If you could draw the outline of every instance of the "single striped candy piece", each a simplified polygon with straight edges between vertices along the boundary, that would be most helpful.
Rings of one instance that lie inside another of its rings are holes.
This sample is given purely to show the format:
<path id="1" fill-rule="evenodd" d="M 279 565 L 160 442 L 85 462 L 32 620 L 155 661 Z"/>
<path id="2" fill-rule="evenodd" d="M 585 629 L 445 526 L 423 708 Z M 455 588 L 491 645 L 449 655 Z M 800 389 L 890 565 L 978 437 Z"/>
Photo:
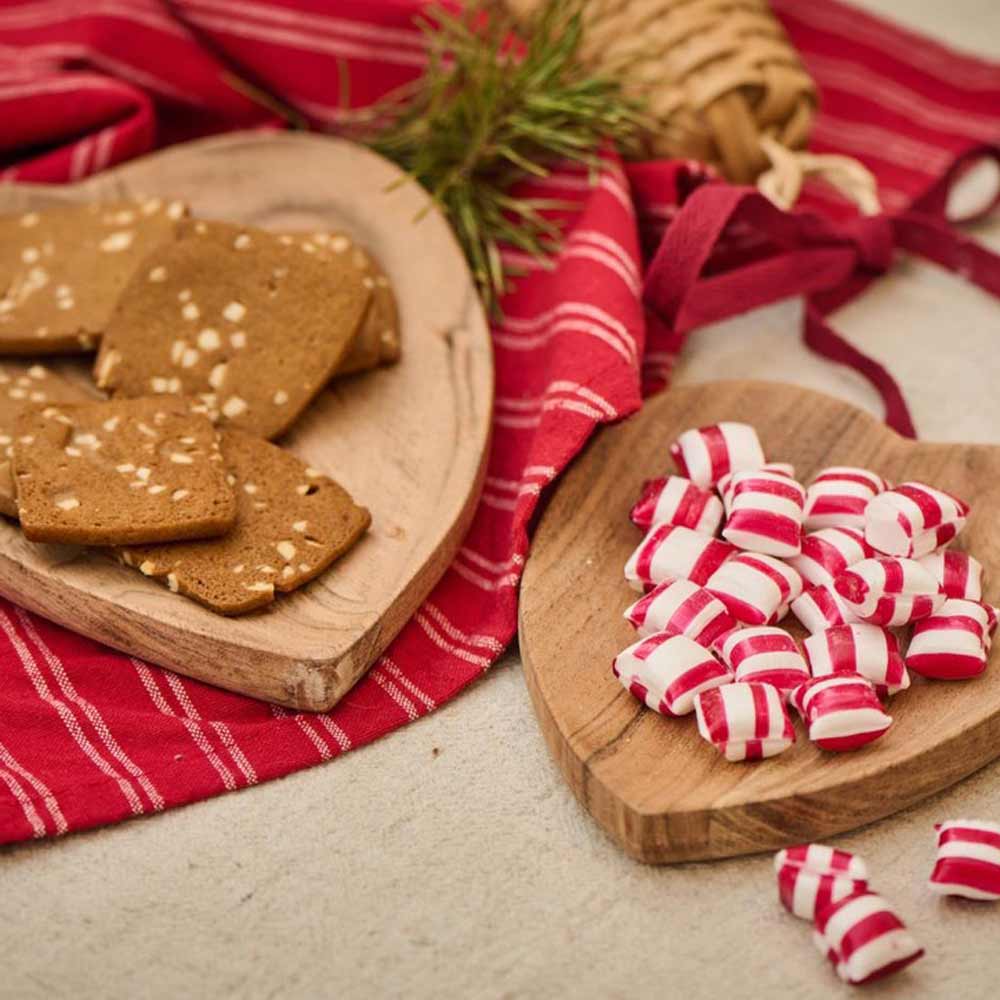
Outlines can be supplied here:
<path id="1" fill-rule="evenodd" d="M 978 601 L 982 600 L 982 586 L 983 568 L 980 562 L 968 554 L 957 550 L 949 549 L 927 555 L 918 560 L 938 582 L 946 595 L 950 598 L 958 598 Z"/>
<path id="2" fill-rule="evenodd" d="M 728 517 L 722 534 L 725 539 L 741 549 L 781 557 L 792 557 L 800 552 L 805 489 L 791 477 L 776 473 L 755 470 L 734 473 L 727 488 L 728 506 Z"/>
<path id="3" fill-rule="evenodd" d="M 833 583 L 837 593 L 844 599 L 852 613 L 864 621 L 888 627 L 902 626 L 926 617 L 937 611 L 946 599 L 938 583 L 927 569 L 915 560 L 906 558 L 877 557 L 860 561 L 838 575 Z"/>
<path id="4" fill-rule="evenodd" d="M 818 874 L 842 875 L 852 879 L 866 881 L 869 877 L 867 866 L 864 860 L 859 856 L 843 850 L 816 843 L 796 845 L 779 850 L 774 857 L 774 866 L 776 872 L 786 865 L 793 865 L 807 869 Z"/>
<path id="5" fill-rule="evenodd" d="M 732 674 L 710 652 L 687 637 L 667 632 L 660 632 L 634 643 L 619 654 L 613 662 L 612 670 L 623 686 L 653 710 L 668 716 L 678 716 L 690 713 L 694 707 L 694 700 L 697 693 L 731 682 Z"/>
<path id="6" fill-rule="evenodd" d="M 815 678 L 793 690 L 791 700 L 807 726 L 809 739 L 826 751 L 840 752 L 855 750 L 877 739 L 889 729 L 894 719 L 884 711 L 871 681 L 860 675 L 836 675 Z"/>
<path id="7" fill-rule="evenodd" d="M 729 611 L 739 622 L 750 625 L 774 625 L 783 618 L 791 602 L 801 594 L 803 587 L 801 576 L 791 567 L 775 557 L 741 552 L 722 564 L 705 583 L 705 588 L 719 598 Z"/>
<path id="8" fill-rule="evenodd" d="M 843 599 L 831 586 L 821 584 L 810 588 L 797 598 L 791 602 L 791 610 L 806 629 L 811 633 L 821 632 L 836 625 L 855 623 L 860 621 L 848 608 Z"/>
<path id="9" fill-rule="evenodd" d="M 707 591 L 687 579 L 673 579 L 659 584 L 629 607 L 624 616 L 637 630 L 640 636 L 647 636 L 659 631 L 668 631 L 687 636 L 705 648 L 709 648 L 739 627 L 722 603 Z"/>
<path id="10" fill-rule="evenodd" d="M 958 819 L 937 824 L 937 859 L 929 881 L 929 889 L 937 894 L 958 896 L 981 901 L 1000 901 L 1000 824 L 986 821 Z"/>
<path id="11" fill-rule="evenodd" d="M 808 667 L 793 638 L 784 629 L 767 626 L 755 626 L 735 631 L 721 644 L 721 657 L 729 669 L 734 672 L 737 681 L 769 684 L 776 688 L 784 698 L 794 689 L 809 679 Z"/>
<path id="12" fill-rule="evenodd" d="M 832 960 L 840 978 L 853 985 L 859 985 L 896 972 L 920 958 L 924 953 L 890 905 L 874 892 L 865 891 L 831 903 L 817 911 L 815 922 L 817 947 Z"/>
<path id="13" fill-rule="evenodd" d="M 731 484 L 736 473 L 728 473 L 717 482 L 716 487 L 723 503 L 725 513 L 728 517 L 731 508 L 732 495 Z M 794 480 L 795 474 L 795 468 L 791 463 L 773 462 L 762 465 L 758 471 L 780 475 Z"/>
<path id="14" fill-rule="evenodd" d="M 986 669 L 990 639 L 991 615 L 985 606 L 975 601 L 948 598 L 933 615 L 915 624 L 906 657 L 907 667 L 926 677 L 948 680 L 970 679 L 979 675 Z"/>
<path id="15" fill-rule="evenodd" d="M 803 647 L 813 677 L 824 677 L 832 675 L 861 675 L 875 685 L 876 692 L 881 696 L 894 694 L 910 687 L 910 680 L 895 635 L 878 626 L 862 623 L 837 626 L 806 638 Z"/>
<path id="16" fill-rule="evenodd" d="M 884 554 L 912 558 L 920 558 L 945 545 L 955 537 L 965 524 L 969 511 L 968 505 L 963 501 L 945 492 L 917 482 L 908 482 L 881 493 L 870 501 L 865 510 L 865 538 L 872 547 Z"/>
<path id="17" fill-rule="evenodd" d="M 703 692 L 694 700 L 699 733 L 730 761 L 756 761 L 779 754 L 789 747 L 795 740 L 794 730 L 781 696 L 775 687 L 766 684 L 732 683 Z"/>
<path id="18" fill-rule="evenodd" d="M 640 497 L 631 510 L 630 519 L 640 528 L 647 529 L 655 524 L 680 525 L 705 534 L 714 535 L 718 530 L 723 520 L 723 508 L 721 500 L 709 490 L 697 486 L 688 480 L 678 476 L 671 476 L 664 478 L 652 479 L 644 483 Z"/>
<path id="19" fill-rule="evenodd" d="M 868 889 L 868 881 L 856 880 L 842 875 L 820 874 L 795 865 L 785 865 L 777 870 L 777 879 L 779 898 L 783 906 L 794 915 L 805 920 L 813 921 L 817 912 L 832 903 Z"/>
<path id="20" fill-rule="evenodd" d="M 684 431 L 670 447 L 670 453 L 681 473 L 697 485 L 703 487 L 713 486 L 723 476 L 730 472 L 760 468 L 766 461 L 755 429 L 747 424 L 731 422 L 722 422 L 718 424 Z"/>
<path id="21" fill-rule="evenodd" d="M 808 530 L 829 527 L 853 527 L 863 529 L 865 521 L 864 512 L 869 501 L 889 487 L 887 482 L 879 476 L 865 469 L 845 466 L 836 466 L 823 469 L 816 475 L 808 486 L 805 507 L 805 525 Z"/>
<path id="22" fill-rule="evenodd" d="M 735 548 L 728 543 L 681 526 L 655 525 L 648 533 L 630 557 L 625 567 L 625 577 L 630 586 L 639 591 L 669 579 L 684 578 L 702 586 L 722 564 L 736 552 Z"/>
<path id="23" fill-rule="evenodd" d="M 846 569 L 862 560 L 873 556 L 874 552 L 864 539 L 863 531 L 848 527 L 834 527 L 821 529 L 804 536 L 801 543 L 801 553 L 788 560 L 809 585 L 832 585 L 835 578 Z"/>

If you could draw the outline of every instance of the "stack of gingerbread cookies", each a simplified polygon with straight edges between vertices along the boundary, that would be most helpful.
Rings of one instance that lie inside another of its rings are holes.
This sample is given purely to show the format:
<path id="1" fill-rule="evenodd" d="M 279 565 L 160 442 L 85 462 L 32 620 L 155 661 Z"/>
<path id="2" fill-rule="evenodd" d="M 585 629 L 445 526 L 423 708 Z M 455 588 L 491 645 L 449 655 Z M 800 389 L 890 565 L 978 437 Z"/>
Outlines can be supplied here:
<path id="1" fill-rule="evenodd" d="M 76 205 L 0 218 L 0 355 L 8 356 L 0 365 L 0 512 L 18 520 L 29 541 L 100 546 L 128 565 L 221 614 L 252 612 L 315 578 L 358 541 L 370 523 L 370 514 L 332 479 L 271 442 L 285 433 L 332 379 L 396 361 L 400 350 L 399 323 L 393 291 L 376 261 L 344 233 L 275 233 L 245 226 L 191 219 L 181 202 L 152 199 L 131 203 Z M 41 364 L 38 356 L 95 351 L 92 386 L 65 378 Z"/>

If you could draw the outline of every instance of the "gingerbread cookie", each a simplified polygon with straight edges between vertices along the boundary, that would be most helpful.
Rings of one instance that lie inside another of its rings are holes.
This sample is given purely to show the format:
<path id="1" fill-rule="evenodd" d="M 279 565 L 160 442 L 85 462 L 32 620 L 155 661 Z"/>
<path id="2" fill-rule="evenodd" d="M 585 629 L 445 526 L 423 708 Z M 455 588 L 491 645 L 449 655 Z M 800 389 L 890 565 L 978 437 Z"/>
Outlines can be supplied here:
<path id="1" fill-rule="evenodd" d="M 148 398 L 132 400 L 45 406 L 22 413 L 15 421 L 13 465 L 21 527 L 29 540 L 97 545 L 115 545 L 213 537 L 230 530 L 236 517 L 236 500 L 226 477 L 217 431 L 205 416 L 190 413 L 188 400 Z"/>
<path id="2" fill-rule="evenodd" d="M 14 427 L 16 419 L 26 408 L 52 403 L 85 402 L 93 399 L 93 393 L 83 386 L 65 379 L 42 365 L 8 362 L 0 366 L 0 513 L 13 518 L 17 517 L 16 493 L 10 461 L 13 449 Z"/>
<path id="3" fill-rule="evenodd" d="M 370 525 L 369 511 L 355 504 L 350 495 L 335 482 L 306 465 L 289 452 L 256 437 L 232 429 L 221 434 L 224 460 L 237 496 L 238 513 L 234 529 L 222 538 L 199 542 L 122 548 L 120 558 L 146 575 L 162 579 L 168 587 L 224 615 L 242 614 L 272 603 L 277 592 L 289 592 L 313 579 L 355 544 Z"/>
<path id="4" fill-rule="evenodd" d="M 121 293 L 140 261 L 156 247 L 172 240 L 179 220 L 187 213 L 184 203 L 153 198 L 140 202 L 71 204 L 56 208 L 0 217 L 0 354 L 45 354 L 78 352 L 94 349 Z"/>
<path id="5" fill-rule="evenodd" d="M 223 424 L 273 439 L 287 430 L 338 368 L 365 315 L 372 294 L 358 268 L 350 260 L 332 256 L 322 259 L 292 238 L 222 222 L 183 222 L 180 239 L 155 251 L 143 264 L 122 295 L 102 343 L 95 367 L 96 382 L 117 397 L 167 393 L 198 396 Z"/>

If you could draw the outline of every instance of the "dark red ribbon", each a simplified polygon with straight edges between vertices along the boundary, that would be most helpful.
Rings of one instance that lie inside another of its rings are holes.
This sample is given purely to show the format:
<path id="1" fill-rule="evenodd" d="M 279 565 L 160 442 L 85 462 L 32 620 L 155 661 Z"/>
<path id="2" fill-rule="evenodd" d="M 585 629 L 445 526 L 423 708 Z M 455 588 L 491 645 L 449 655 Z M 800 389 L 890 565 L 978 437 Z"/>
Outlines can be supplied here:
<path id="1" fill-rule="evenodd" d="M 890 269 L 895 248 L 917 254 L 961 275 L 1000 298 L 1000 257 L 954 229 L 953 221 L 946 216 L 948 197 L 955 184 L 976 161 L 992 159 L 1000 168 L 1000 146 L 973 147 L 955 159 L 947 171 L 906 212 L 836 222 L 809 212 L 782 212 L 755 189 L 719 183 L 706 184 L 689 196 L 666 231 L 646 274 L 643 302 L 672 333 L 676 344 L 697 328 L 790 296 L 806 296 L 803 337 L 810 348 L 830 360 L 850 366 L 869 380 L 883 399 L 886 423 L 904 436 L 916 438 L 916 431 L 900 387 L 886 368 L 853 346 L 830 326 L 825 317 L 863 291 L 879 275 Z M 763 237 L 772 249 L 764 256 L 714 273 L 705 273 L 710 257 L 734 225 Z M 998 205 L 999 194 L 973 218 L 982 217 Z"/>

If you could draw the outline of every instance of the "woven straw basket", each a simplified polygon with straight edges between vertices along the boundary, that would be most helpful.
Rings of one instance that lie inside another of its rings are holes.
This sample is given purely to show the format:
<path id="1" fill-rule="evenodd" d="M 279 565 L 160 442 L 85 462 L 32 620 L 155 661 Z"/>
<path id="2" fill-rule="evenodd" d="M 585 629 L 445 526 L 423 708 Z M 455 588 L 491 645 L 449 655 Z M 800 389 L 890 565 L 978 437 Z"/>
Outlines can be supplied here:
<path id="1" fill-rule="evenodd" d="M 585 0 L 584 11 L 585 31 L 579 58 L 589 67 L 621 80 L 625 91 L 643 102 L 656 127 L 645 138 L 648 155 L 690 159 L 710 163 L 733 182 L 751 182 L 770 165 L 761 143 L 769 139 L 788 150 L 805 146 L 816 102 L 816 87 L 765 0 Z M 517 18 L 527 18 L 547 0 L 504 0 Z"/>

